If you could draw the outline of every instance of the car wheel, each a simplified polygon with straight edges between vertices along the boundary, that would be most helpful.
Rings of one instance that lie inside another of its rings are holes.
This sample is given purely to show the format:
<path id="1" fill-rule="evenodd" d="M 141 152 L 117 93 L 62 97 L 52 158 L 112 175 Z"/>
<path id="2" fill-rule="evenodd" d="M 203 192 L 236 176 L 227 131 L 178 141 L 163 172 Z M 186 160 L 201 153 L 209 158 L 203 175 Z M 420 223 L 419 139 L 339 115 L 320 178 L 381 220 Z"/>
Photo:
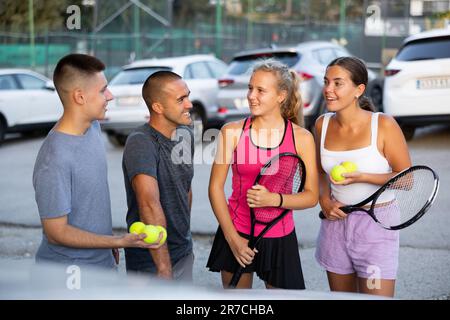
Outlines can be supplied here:
<path id="1" fill-rule="evenodd" d="M 305 123 L 305 128 L 309 130 L 311 133 L 315 134 L 315 123 L 318 117 L 327 112 L 327 107 L 326 103 L 324 99 L 321 99 L 319 103 L 319 107 L 316 114 L 312 117 L 310 118 L 308 123 Z"/>
<path id="2" fill-rule="evenodd" d="M 191 111 L 191 117 L 193 125 L 195 143 L 198 143 L 202 141 L 203 132 L 204 126 L 204 120 L 202 110 L 200 106 L 196 105 L 195 104 Z"/>
<path id="3" fill-rule="evenodd" d="M 407 141 L 412 139 L 414 135 L 415 131 L 415 127 L 407 125 L 402 125 L 400 126 L 405 137 L 405 138 Z"/>
<path id="4" fill-rule="evenodd" d="M 51 129 L 35 129 L 33 130 L 21 132 L 24 137 L 30 138 L 37 137 L 45 135 L 47 135 L 50 130 Z"/>
<path id="5" fill-rule="evenodd" d="M 122 147 L 125 145 L 127 137 L 126 135 L 115 133 L 107 133 L 108 141 L 113 145 L 116 147 Z"/>
<path id="6" fill-rule="evenodd" d="M 371 91 L 370 94 L 370 98 L 375 107 L 376 107 L 377 111 L 382 111 L 382 107 L 383 95 L 382 89 L 378 86 L 374 86 Z"/>
<path id="7" fill-rule="evenodd" d="M 6 126 L 2 120 L 0 118 L 0 146 L 3 143 L 6 129 Z"/>

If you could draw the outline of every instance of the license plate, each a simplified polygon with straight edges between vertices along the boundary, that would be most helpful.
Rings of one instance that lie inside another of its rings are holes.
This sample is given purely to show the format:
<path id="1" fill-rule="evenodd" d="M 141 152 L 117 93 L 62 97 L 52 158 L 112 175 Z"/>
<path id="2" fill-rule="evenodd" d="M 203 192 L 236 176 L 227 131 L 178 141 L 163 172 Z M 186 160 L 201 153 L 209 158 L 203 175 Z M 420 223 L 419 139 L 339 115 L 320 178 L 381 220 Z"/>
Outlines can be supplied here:
<path id="1" fill-rule="evenodd" d="M 243 108 L 248 109 L 249 107 L 248 100 L 246 99 L 236 99 L 235 98 L 234 103 L 237 109 L 245 109 Z"/>
<path id="2" fill-rule="evenodd" d="M 435 77 L 431 78 L 427 78 L 419 79 L 416 81 L 416 85 L 417 89 L 423 90 L 432 89 L 450 89 L 450 77 Z"/>

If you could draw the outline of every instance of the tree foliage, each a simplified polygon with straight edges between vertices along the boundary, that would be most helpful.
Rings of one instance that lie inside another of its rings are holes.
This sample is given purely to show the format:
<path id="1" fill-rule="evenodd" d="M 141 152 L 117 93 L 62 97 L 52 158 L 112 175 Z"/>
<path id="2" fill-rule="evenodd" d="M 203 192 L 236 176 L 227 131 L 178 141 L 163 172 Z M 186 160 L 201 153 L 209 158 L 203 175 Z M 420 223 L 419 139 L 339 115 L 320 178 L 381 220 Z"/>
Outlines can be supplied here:
<path id="1" fill-rule="evenodd" d="M 239 19 L 249 19 L 255 21 L 270 21 L 282 23 L 336 23 L 340 21 L 342 5 L 345 5 L 345 21 L 359 22 L 364 18 L 364 0 L 239 0 L 225 0 L 229 1 L 238 1 L 242 9 L 238 12 L 227 12 L 225 5 L 222 9 L 223 21 L 228 17 Z M 68 31 L 65 27 L 65 22 L 68 16 L 66 10 L 69 5 L 79 5 L 82 16 L 81 32 L 89 32 L 112 16 L 126 5 L 130 4 L 129 0 L 94 0 L 97 4 L 97 10 L 92 6 L 83 5 L 83 0 L 33 0 L 35 33 L 41 33 L 52 31 Z M 190 28 L 199 21 L 213 24 L 215 20 L 216 4 L 218 0 L 140 0 L 140 2 L 165 19 L 169 19 L 169 13 L 172 12 L 172 23 L 175 28 Z M 7 32 L 29 32 L 28 0 L 0 0 L 0 31 Z M 136 25 L 136 12 L 139 16 L 139 27 L 142 32 L 147 32 L 154 28 L 163 28 L 162 24 L 142 10 L 131 5 L 101 31 L 106 32 L 133 32 Z M 409 12 L 404 0 L 379 0 L 384 2 L 389 13 L 394 16 L 403 16 Z M 436 18 L 448 18 L 448 13 L 444 12 Z M 172 10 L 168 9 L 172 2 Z"/>
<path id="2" fill-rule="evenodd" d="M 82 0 L 60 0 L 56 1 L 40 0 L 33 0 L 33 10 L 34 28 L 36 33 L 40 33 L 50 31 L 59 31 L 64 28 L 67 15 L 66 11 L 68 6 L 74 4 L 80 5 Z M 0 30 L 6 32 L 22 33 L 29 31 L 29 2 L 24 0 L 19 1 L 15 0 L 1 0 L 0 5 Z"/>

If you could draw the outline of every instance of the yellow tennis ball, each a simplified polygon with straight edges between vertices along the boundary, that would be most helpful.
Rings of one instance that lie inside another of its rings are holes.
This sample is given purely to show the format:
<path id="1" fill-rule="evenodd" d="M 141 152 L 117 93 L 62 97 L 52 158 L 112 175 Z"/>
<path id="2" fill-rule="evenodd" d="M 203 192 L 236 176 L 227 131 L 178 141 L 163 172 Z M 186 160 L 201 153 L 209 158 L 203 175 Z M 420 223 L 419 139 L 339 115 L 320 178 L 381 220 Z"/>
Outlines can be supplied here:
<path id="1" fill-rule="evenodd" d="M 348 173 L 350 173 L 358 170 L 358 169 L 357 165 L 353 162 L 349 161 L 344 161 L 346 162 L 342 162 L 341 165 L 346 169 Z"/>
<path id="2" fill-rule="evenodd" d="M 144 240 L 145 242 L 150 244 L 154 244 L 158 238 L 159 234 L 159 230 L 156 226 L 152 225 L 146 225 L 143 231 L 147 236 Z"/>
<path id="3" fill-rule="evenodd" d="M 130 226 L 129 231 L 129 233 L 139 234 L 143 233 L 144 227 L 145 229 L 145 224 L 141 222 L 135 222 Z"/>
<path id="4" fill-rule="evenodd" d="M 161 240 L 160 239 L 160 244 L 164 244 L 167 238 L 167 230 L 162 226 L 157 226 L 158 230 L 158 237 L 160 232 L 163 232 L 163 236 Z"/>
<path id="5" fill-rule="evenodd" d="M 337 182 L 345 180 L 345 177 L 342 176 L 342 174 L 347 172 L 346 168 L 344 166 L 340 165 L 337 165 L 333 167 L 330 174 L 334 181 L 338 181 Z"/>

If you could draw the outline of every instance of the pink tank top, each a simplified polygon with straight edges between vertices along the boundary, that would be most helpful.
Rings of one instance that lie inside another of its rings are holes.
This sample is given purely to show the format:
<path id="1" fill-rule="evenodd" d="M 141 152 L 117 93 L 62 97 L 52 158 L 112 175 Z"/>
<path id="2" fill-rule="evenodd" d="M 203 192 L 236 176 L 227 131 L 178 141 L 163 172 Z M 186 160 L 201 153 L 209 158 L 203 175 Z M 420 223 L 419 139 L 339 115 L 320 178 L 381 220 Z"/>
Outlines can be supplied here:
<path id="1" fill-rule="evenodd" d="M 275 155 L 286 152 L 297 154 L 295 147 L 295 143 L 292 123 L 286 119 L 285 123 L 285 127 L 283 136 L 279 145 L 273 148 L 266 148 L 257 146 L 253 141 L 251 137 L 251 132 L 252 118 L 247 118 L 244 123 L 243 128 L 238 144 L 234 150 L 232 168 L 232 193 L 228 200 L 228 206 L 231 218 L 236 229 L 245 234 L 250 234 L 250 210 L 246 199 L 247 190 L 253 186 L 256 178 L 264 164 Z M 291 210 L 287 215 L 265 234 L 263 238 L 275 238 L 284 236 L 292 232 L 295 226 Z M 265 225 L 256 224 L 255 229 L 255 237 L 264 229 Z"/>

